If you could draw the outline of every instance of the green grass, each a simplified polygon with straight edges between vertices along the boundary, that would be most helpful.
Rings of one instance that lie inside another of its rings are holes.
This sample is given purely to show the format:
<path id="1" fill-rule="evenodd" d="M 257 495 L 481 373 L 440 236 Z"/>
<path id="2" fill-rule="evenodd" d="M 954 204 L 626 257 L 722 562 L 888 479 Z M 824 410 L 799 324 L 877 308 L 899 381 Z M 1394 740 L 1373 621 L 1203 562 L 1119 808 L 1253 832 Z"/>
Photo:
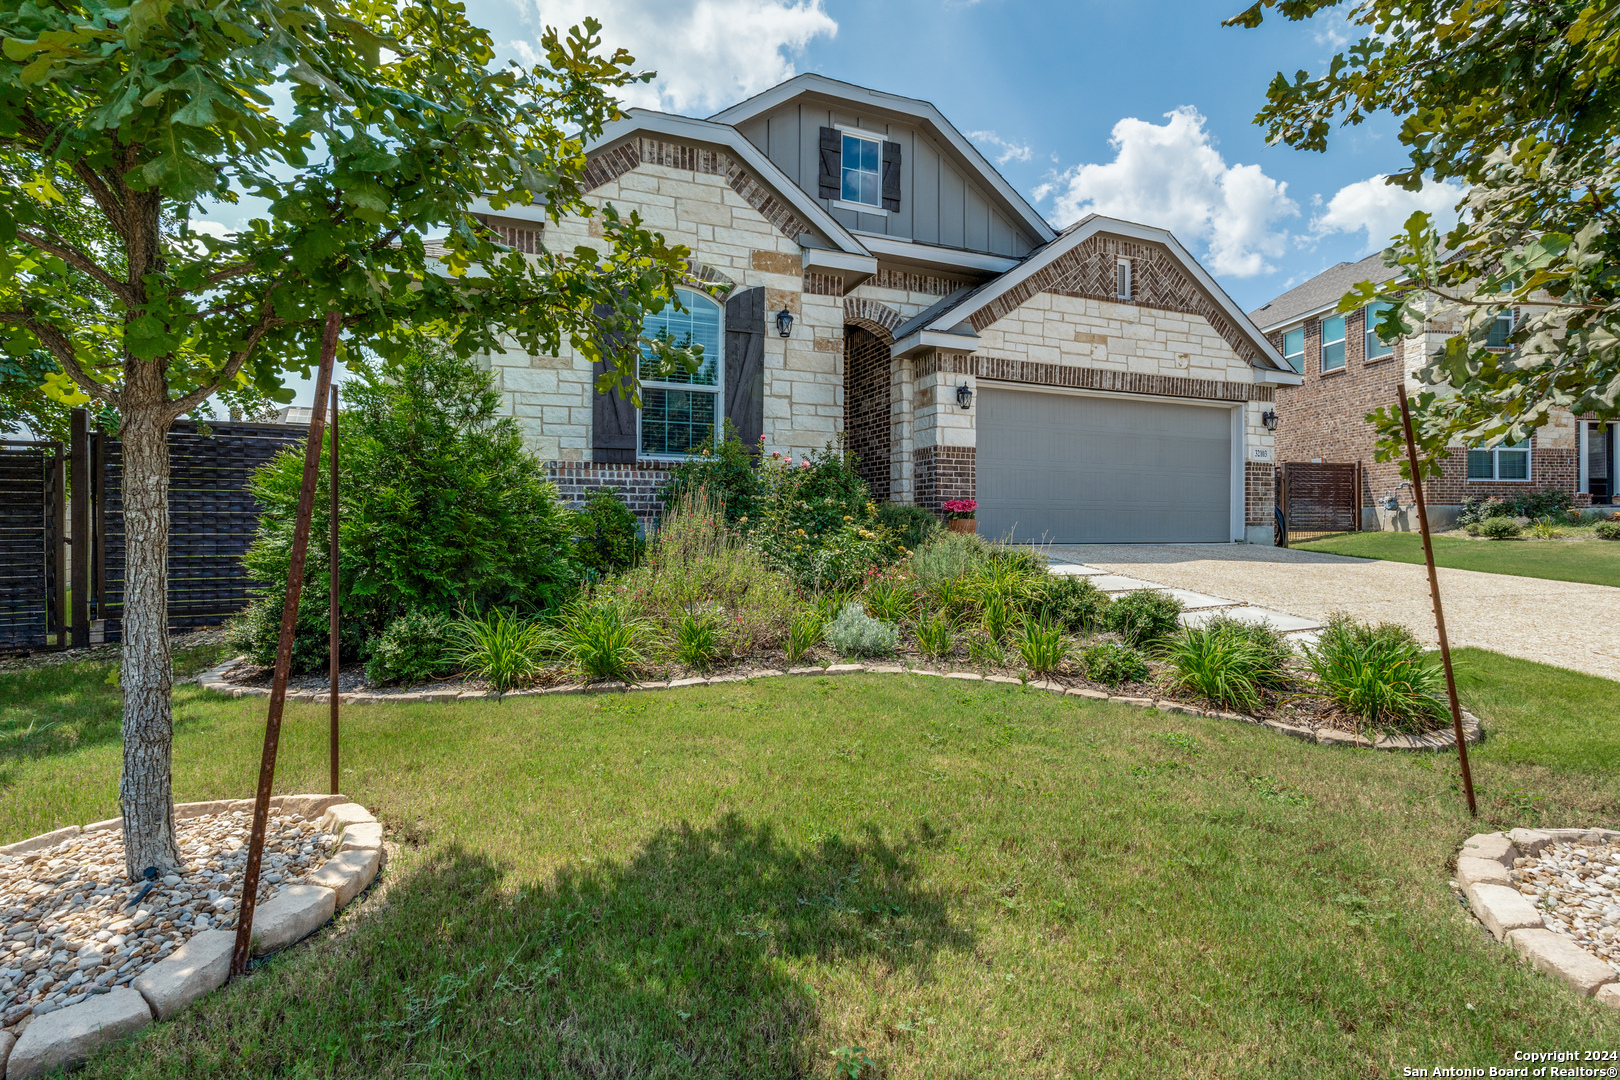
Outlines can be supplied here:
<path id="1" fill-rule="evenodd" d="M 1538 824 L 1616 824 L 1620 802 L 1606 764 L 1616 755 L 1615 685 L 1471 651 L 1462 658 L 1465 692 L 1492 732 L 1476 763 L 1484 820 L 1463 812 L 1453 758 L 1317 748 L 1249 726 L 1061 698 L 1021 688 L 898 676 L 806 677 L 671 692 L 345 709 L 344 790 L 377 811 L 395 848 L 381 885 L 322 934 L 90 1064 L 86 1077 L 827 1077 L 860 1046 L 884 1077 L 1397 1077 L 1404 1066 L 1510 1064 L 1515 1050 L 1620 1045 L 1620 1018 L 1526 968 L 1464 915 L 1446 887 L 1449 859 L 1472 831 Z M 117 743 L 88 737 L 71 746 L 5 747 L 0 842 L 116 813 Z M 265 706 L 181 689 L 176 696 L 176 798 L 240 797 L 254 778 Z M 277 789 L 324 789 L 326 710 L 288 707 Z M 105 675 L 84 669 L 31 704 L 13 676 L 0 676 L 0 717 L 8 726 L 106 703 Z M 1566 748 L 1556 725 L 1601 710 Z"/>
<path id="2" fill-rule="evenodd" d="M 1526 540 L 1486 541 L 1441 535 L 1433 537 L 1436 564 L 1444 567 L 1620 587 L 1620 542 L 1598 541 L 1542 541 Z M 1420 534 L 1382 531 L 1342 534 L 1291 546 L 1303 550 L 1418 564 L 1425 562 Z"/>

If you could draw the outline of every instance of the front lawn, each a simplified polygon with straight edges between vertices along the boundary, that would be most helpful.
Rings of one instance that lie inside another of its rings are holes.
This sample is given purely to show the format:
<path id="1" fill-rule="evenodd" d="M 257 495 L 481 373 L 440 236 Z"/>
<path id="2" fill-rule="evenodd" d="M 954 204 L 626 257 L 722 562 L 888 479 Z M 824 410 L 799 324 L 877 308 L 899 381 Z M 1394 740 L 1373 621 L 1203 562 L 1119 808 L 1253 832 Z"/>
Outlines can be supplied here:
<path id="1" fill-rule="evenodd" d="M 345 710 L 344 788 L 379 814 L 395 847 L 383 884 L 319 937 L 91 1064 L 88 1077 L 589 1076 L 705 1077 L 1392 1076 L 1408 1065 L 1509 1063 L 1516 1049 L 1616 1046 L 1620 1018 L 1528 970 L 1466 918 L 1445 884 L 1452 852 L 1476 828 L 1617 821 L 1612 773 L 1576 769 L 1540 716 L 1499 696 L 1530 691 L 1600 715 L 1580 753 L 1616 754 L 1615 687 L 1602 699 L 1581 675 L 1514 672 L 1486 653 L 1464 657 L 1464 689 L 1493 732 L 1476 759 L 1485 819 L 1474 824 L 1461 809 L 1453 759 L 1316 748 L 1249 726 L 916 676 L 801 677 L 668 692 L 513 699 L 498 703 L 356 707 Z M 35 743 L 38 735 L 1 744 L 0 841 L 116 813 L 118 744 L 105 738 Z M 176 798 L 243 796 L 256 770 L 264 703 L 177 691 Z M 0 725 L 9 733 L 56 722 L 113 694 L 105 665 L 82 664 L 36 694 L 15 675 L 0 676 Z M 326 709 L 291 705 L 284 730 L 278 790 L 323 789 Z"/>
<path id="2" fill-rule="evenodd" d="M 1490 541 L 1440 535 L 1432 537 L 1437 565 L 1459 569 L 1620 587 L 1620 542 L 1593 540 L 1518 540 Z M 1383 531 L 1342 534 L 1290 546 L 1303 550 L 1418 564 L 1425 562 L 1420 534 Z"/>

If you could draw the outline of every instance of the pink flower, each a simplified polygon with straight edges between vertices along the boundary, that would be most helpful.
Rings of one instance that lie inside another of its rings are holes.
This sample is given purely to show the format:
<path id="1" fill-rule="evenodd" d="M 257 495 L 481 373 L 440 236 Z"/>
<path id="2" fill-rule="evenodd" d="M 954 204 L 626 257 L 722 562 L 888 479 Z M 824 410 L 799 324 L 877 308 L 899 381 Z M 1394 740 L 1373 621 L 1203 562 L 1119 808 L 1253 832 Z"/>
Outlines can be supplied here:
<path id="1" fill-rule="evenodd" d="M 758 440 L 762 443 L 766 442 L 766 437 L 763 433 Z"/>
<path id="2" fill-rule="evenodd" d="M 808 468 L 812 467 L 812 463 L 809 459 L 805 459 L 801 461 L 801 466 L 804 468 Z"/>

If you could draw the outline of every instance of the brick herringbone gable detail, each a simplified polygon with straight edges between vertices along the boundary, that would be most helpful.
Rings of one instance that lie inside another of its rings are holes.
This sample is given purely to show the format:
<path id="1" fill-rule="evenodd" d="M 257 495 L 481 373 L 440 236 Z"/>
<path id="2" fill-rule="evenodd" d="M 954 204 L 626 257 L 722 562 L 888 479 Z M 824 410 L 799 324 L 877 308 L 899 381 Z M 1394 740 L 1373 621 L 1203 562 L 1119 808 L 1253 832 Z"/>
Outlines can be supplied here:
<path id="1" fill-rule="evenodd" d="M 859 297 L 847 297 L 844 303 L 844 315 L 846 324 L 862 325 L 873 330 L 890 343 L 893 339 L 893 332 L 904 320 L 899 312 L 877 301 Z"/>
<path id="2" fill-rule="evenodd" d="M 971 282 L 934 274 L 924 274 L 884 268 L 880 268 L 871 280 L 865 283 L 871 287 L 892 289 L 938 296 L 945 296 L 961 288 L 969 286 Z"/>
<path id="3" fill-rule="evenodd" d="M 1249 340 L 1190 279 L 1167 250 L 1157 245 L 1103 235 L 1093 236 L 970 316 L 973 327 L 980 332 L 1036 294 L 1049 293 L 1116 302 L 1116 260 L 1126 257 L 1132 261 L 1132 305 L 1195 314 L 1204 317 L 1241 359 L 1256 364 L 1261 356 Z"/>
<path id="4" fill-rule="evenodd" d="M 592 156 L 585 171 L 584 190 L 588 192 L 645 163 L 699 173 L 722 176 L 737 193 L 784 235 L 796 241 L 800 234 L 810 231 L 810 227 L 754 177 L 748 170 L 726 153 L 713 149 L 642 137 Z"/>
<path id="5" fill-rule="evenodd" d="M 803 290 L 806 294 L 839 297 L 844 296 L 844 282 L 842 276 L 813 271 L 805 273 L 803 277 Z"/>
<path id="6" fill-rule="evenodd" d="M 1150 374 L 975 355 L 971 357 L 974 375 L 980 378 L 1028 384 L 1171 397 L 1239 402 L 1248 401 L 1271 402 L 1274 398 L 1274 389 L 1270 385 Z"/>

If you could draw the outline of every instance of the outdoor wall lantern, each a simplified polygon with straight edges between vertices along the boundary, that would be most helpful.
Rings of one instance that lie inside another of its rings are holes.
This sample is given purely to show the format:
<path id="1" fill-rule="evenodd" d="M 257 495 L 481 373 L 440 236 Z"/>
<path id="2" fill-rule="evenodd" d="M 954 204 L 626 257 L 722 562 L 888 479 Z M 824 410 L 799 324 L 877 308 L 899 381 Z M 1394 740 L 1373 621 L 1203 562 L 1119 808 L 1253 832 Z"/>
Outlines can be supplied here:
<path id="1" fill-rule="evenodd" d="M 956 400 L 960 407 L 965 410 L 970 409 L 974 393 L 973 389 L 964 382 L 956 388 Z"/>
<path id="2" fill-rule="evenodd" d="M 1279 416 L 1273 411 L 1268 410 L 1261 418 L 1263 425 L 1268 431 L 1275 432 L 1279 424 Z"/>
<path id="3" fill-rule="evenodd" d="M 793 317 L 790 311 L 785 308 L 776 315 L 775 320 L 779 336 L 786 339 L 790 336 L 793 322 Z"/>

